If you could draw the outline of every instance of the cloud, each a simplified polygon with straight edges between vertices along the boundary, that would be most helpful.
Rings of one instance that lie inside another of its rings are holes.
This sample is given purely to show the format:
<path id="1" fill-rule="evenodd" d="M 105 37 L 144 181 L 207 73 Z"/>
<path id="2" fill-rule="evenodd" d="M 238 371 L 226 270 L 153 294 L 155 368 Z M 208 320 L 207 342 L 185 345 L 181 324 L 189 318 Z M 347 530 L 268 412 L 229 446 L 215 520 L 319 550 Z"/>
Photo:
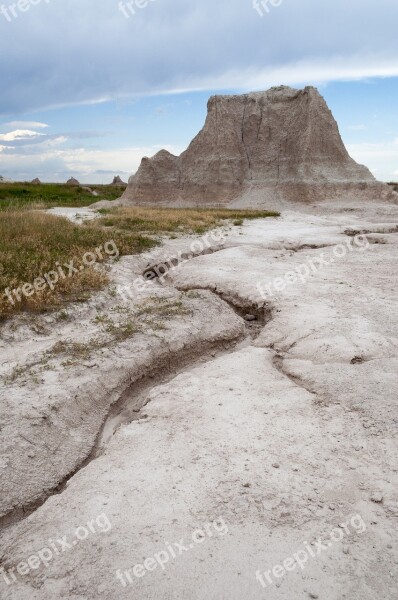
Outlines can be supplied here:
<path id="1" fill-rule="evenodd" d="M 80 140 L 100 138 L 104 137 L 109 134 L 106 132 L 91 132 L 79 131 L 67 133 L 58 133 L 50 135 L 45 134 L 29 130 L 16 130 L 4 134 L 0 134 L 0 141 L 5 143 L 3 147 L 7 153 L 15 153 L 26 154 L 44 151 L 45 146 L 54 146 L 62 144 L 70 140 Z"/>
<path id="2" fill-rule="evenodd" d="M 288 85 L 302 85 L 308 83 L 318 85 L 332 81 L 352 81 L 377 77 L 391 77 L 398 76 L 398 62 L 394 59 L 382 59 L 375 57 L 354 56 L 348 59 L 333 57 L 324 62 L 320 60 L 298 61 L 265 68 L 251 68 L 243 70 L 234 69 L 215 77 L 207 77 L 203 82 L 191 80 L 191 85 L 185 90 L 180 91 L 213 89 L 225 89 L 232 88 L 244 91 L 265 89 L 282 83 Z"/>
<path id="3" fill-rule="evenodd" d="M 49 127 L 49 125 L 45 123 L 33 121 L 10 121 L 12 122 L 5 123 L 4 126 L 14 128 L 20 129 L 21 128 L 27 128 L 34 129 L 45 128 Z"/>
<path id="4" fill-rule="evenodd" d="M 50 107 L 92 103 L 144 95 L 164 94 L 185 90 L 235 90 L 262 89 L 277 84 L 300 84 L 398 75 L 396 23 L 398 19 L 398 3 L 394 0 L 380 0 L 376 6 L 374 0 L 334 0 L 330 2 L 285 0 L 262 18 L 253 9 L 251 0 L 236 2 L 229 0 L 203 0 L 193 3 L 182 0 L 156 0 L 127 20 L 120 12 L 116 1 L 68 0 L 68 2 L 41 3 L 9 23 L 0 18 L 0 35 L 7 52 L 0 55 L 0 80 L 3 86 L 0 101 L 0 114 L 14 114 Z M 68 39 L 68 44 L 60 44 L 59 39 Z M 29 53 L 21 52 L 21 48 L 29 48 Z"/>
<path id="5" fill-rule="evenodd" d="M 43 181 L 62 181 L 67 179 L 71 176 L 77 177 L 81 182 L 90 183 L 104 183 L 108 181 L 110 175 L 121 174 L 130 175 L 136 171 L 143 156 L 151 156 L 159 150 L 159 146 L 129 147 L 105 150 L 97 149 L 52 147 L 49 142 L 44 147 L 40 145 L 40 150 L 36 151 L 34 147 L 21 149 L 8 148 L 2 154 L 2 168 L 7 176 L 15 180 L 31 180 L 37 176 Z M 178 155 L 183 149 L 171 146 L 165 146 L 169 151 Z"/>
<path id="6" fill-rule="evenodd" d="M 385 181 L 393 179 L 396 174 L 396 170 L 398 163 L 398 149 L 394 142 L 370 143 L 348 144 L 347 148 L 350 154 L 355 160 L 361 164 L 365 164 L 378 179 Z"/>
<path id="7" fill-rule="evenodd" d="M 6 52 L 0 53 L 0 115 L 8 122 L 0 126 L 1 170 L 9 168 L 9 175 L 14 178 L 54 180 L 75 174 L 83 181 L 94 181 L 101 176 L 101 171 L 132 173 L 137 167 L 142 155 L 156 152 L 155 142 L 168 137 L 169 118 L 175 126 L 180 114 L 176 108 L 169 109 L 168 99 L 148 101 L 152 118 L 145 117 L 151 141 L 145 144 L 145 135 L 139 127 L 130 129 L 123 121 L 127 112 L 120 109 L 114 129 L 124 127 L 119 139 L 124 147 L 119 150 L 102 149 L 111 142 L 94 140 L 111 134 L 100 131 L 67 131 L 67 127 L 48 128 L 55 118 L 47 118 L 45 110 L 52 107 L 68 107 L 62 114 L 62 119 L 70 119 L 68 128 L 95 127 L 93 119 L 85 119 L 88 111 L 68 108 L 116 100 L 118 108 L 132 98 L 170 94 L 183 91 L 240 92 L 265 89 L 273 85 L 322 85 L 331 81 L 358 80 L 398 76 L 398 38 L 396 31 L 398 3 L 393 0 L 352 0 L 336 0 L 332 2 L 284 0 L 261 18 L 253 8 L 252 1 L 210 0 L 191 2 L 184 0 L 156 0 L 127 20 L 118 9 L 118 0 L 75 0 L 47 2 L 43 0 L 9 23 L 0 14 L 0 38 Z M 371 167 L 378 176 L 391 177 L 397 168 L 396 144 L 387 141 L 376 147 L 369 145 L 351 145 L 355 158 Z M 101 121 L 98 130 L 110 125 L 108 107 L 99 106 L 94 112 Z M 367 122 L 366 117 L 355 112 L 344 122 L 353 123 L 347 130 L 360 131 L 363 126 L 354 121 Z M 174 133 L 171 139 L 180 141 L 183 134 Z M 199 114 L 194 104 L 192 121 Z M 127 146 L 130 134 L 136 141 Z M 102 147 L 89 148 L 88 144 Z"/>
<path id="8" fill-rule="evenodd" d="M 113 175 L 115 174 L 115 170 L 113 169 L 97 169 L 99 170 L 95 170 L 94 173 L 96 175 Z M 132 174 L 128 171 L 125 171 L 119 170 L 118 173 L 121 174 L 131 175 Z"/>
<path id="9" fill-rule="evenodd" d="M 30 140 L 36 137 L 43 136 L 44 134 L 29 130 L 17 130 L 4 134 L 0 134 L 0 141 L 8 142 L 21 141 Z"/>

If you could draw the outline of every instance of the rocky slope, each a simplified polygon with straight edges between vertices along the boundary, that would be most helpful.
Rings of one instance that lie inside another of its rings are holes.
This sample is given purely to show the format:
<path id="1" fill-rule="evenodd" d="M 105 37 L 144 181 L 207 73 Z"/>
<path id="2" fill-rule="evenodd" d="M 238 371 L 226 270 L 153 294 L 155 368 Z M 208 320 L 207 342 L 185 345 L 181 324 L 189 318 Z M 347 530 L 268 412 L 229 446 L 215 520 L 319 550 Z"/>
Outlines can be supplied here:
<path id="1" fill-rule="evenodd" d="M 388 196 L 392 194 L 386 185 L 377 182 L 367 168 L 356 163 L 349 155 L 341 139 L 337 124 L 323 97 L 313 87 L 297 90 L 282 86 L 264 92 L 227 96 L 212 96 L 208 103 L 208 115 L 203 128 L 179 158 L 163 149 L 152 158 L 143 158 L 137 173 L 132 177 L 122 198 L 124 203 L 179 205 L 212 205 L 217 204 L 252 207 L 267 206 L 285 201 L 308 201 L 346 196 Z"/>

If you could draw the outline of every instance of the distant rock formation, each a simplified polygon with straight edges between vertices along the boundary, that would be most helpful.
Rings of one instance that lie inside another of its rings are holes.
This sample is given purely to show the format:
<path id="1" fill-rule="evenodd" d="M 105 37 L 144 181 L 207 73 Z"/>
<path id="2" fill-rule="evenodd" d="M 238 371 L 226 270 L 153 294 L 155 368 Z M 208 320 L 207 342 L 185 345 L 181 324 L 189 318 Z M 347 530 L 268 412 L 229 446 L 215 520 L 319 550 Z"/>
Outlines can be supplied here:
<path id="1" fill-rule="evenodd" d="M 31 183 L 32 184 L 37 185 L 41 184 L 41 182 L 39 178 L 36 178 L 32 180 Z"/>
<path id="2" fill-rule="evenodd" d="M 385 184 L 378 183 L 366 167 L 358 164 L 350 157 L 342 141 L 337 124 L 323 97 L 313 87 L 297 90 L 283 86 L 264 92 L 235 95 L 212 96 L 208 103 L 208 113 L 204 127 L 191 143 L 186 151 L 177 157 L 163 149 L 152 158 L 143 158 L 137 173 L 131 177 L 122 198 L 122 204 L 181 206 L 215 205 L 256 208 L 281 204 L 284 200 L 306 202 L 367 193 L 375 195 L 391 193 Z"/>
<path id="3" fill-rule="evenodd" d="M 127 186 L 127 183 L 123 182 L 120 176 L 115 176 L 113 180 L 111 185 L 116 186 Z"/>
<path id="4" fill-rule="evenodd" d="M 66 185 L 73 186 L 80 186 L 80 184 L 78 180 L 72 177 L 66 183 Z"/>
<path id="5" fill-rule="evenodd" d="M 0 183 L 13 183 L 13 181 L 11 179 L 1 176 L 0 177 Z"/>

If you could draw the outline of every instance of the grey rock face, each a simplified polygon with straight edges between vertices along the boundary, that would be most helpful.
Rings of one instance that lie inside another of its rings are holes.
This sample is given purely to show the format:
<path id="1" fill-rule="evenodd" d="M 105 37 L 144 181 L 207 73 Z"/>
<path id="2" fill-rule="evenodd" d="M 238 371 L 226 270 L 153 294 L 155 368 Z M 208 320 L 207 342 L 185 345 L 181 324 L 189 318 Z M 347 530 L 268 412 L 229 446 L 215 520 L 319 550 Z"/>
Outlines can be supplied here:
<path id="1" fill-rule="evenodd" d="M 78 180 L 72 177 L 66 183 L 66 185 L 75 186 L 79 186 L 80 184 Z"/>
<path id="2" fill-rule="evenodd" d="M 128 185 L 125 182 L 124 183 L 120 177 L 121 176 L 115 176 L 113 179 L 112 184 L 110 185 L 119 186 L 123 186 Z"/>
<path id="3" fill-rule="evenodd" d="M 328 198 L 352 191 L 385 190 L 386 186 L 377 182 L 367 168 L 356 163 L 349 155 L 341 139 L 337 124 L 323 97 L 313 87 L 297 90 L 282 86 L 263 92 L 226 96 L 228 95 L 210 97 L 205 125 L 186 150 L 178 157 L 163 149 L 152 158 L 143 158 L 137 173 L 131 179 L 122 198 L 135 204 L 261 206 L 270 199 L 301 201 Z"/>

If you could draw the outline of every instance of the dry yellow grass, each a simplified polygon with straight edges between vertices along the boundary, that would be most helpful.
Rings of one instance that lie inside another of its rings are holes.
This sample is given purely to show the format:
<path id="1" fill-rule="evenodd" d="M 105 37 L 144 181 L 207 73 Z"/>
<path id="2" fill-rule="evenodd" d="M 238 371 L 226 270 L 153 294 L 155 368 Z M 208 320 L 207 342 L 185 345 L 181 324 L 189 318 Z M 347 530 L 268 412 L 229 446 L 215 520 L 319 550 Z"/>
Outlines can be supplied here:
<path id="1" fill-rule="evenodd" d="M 19 210 L 17 211 L 3 211 L 0 215 L 0 318 L 22 310 L 40 311 L 59 305 L 65 300 L 85 300 L 90 290 L 101 289 L 108 280 L 106 273 L 93 266 L 88 266 L 82 261 L 86 252 L 95 253 L 96 249 L 113 240 L 120 254 L 133 254 L 156 245 L 156 241 L 133 233 L 108 230 L 104 228 L 75 225 L 67 220 L 36 211 Z M 27 295 L 20 291 L 16 294 L 12 290 L 21 290 L 24 285 L 32 285 L 35 280 L 42 279 L 51 271 L 58 272 L 59 278 L 53 289 L 48 285 L 42 284 L 32 295 Z M 95 255 L 96 263 L 101 263 L 110 256 L 104 252 Z M 73 272 L 63 266 L 71 261 L 77 270 Z M 62 276 L 58 266 L 66 276 Z"/>
<path id="2" fill-rule="evenodd" d="M 252 210 L 232 211 L 225 209 L 175 209 L 131 207 L 106 211 L 102 218 L 82 225 L 76 225 L 67 220 L 38 211 L 25 209 L 0 211 L 0 319 L 22 310 L 44 311 L 70 300 L 84 301 L 92 290 L 101 289 L 108 281 L 106 273 L 95 266 L 86 266 L 83 259 L 86 252 L 95 253 L 97 248 L 113 240 L 120 255 L 135 254 L 156 246 L 161 235 L 194 233 L 201 234 L 230 220 L 239 225 L 243 220 L 279 216 L 279 213 Z M 41 290 L 35 282 L 41 280 L 51 271 L 61 274 L 55 286 L 41 284 Z M 66 271 L 67 276 L 62 277 L 63 265 L 72 262 L 76 271 Z M 108 255 L 96 255 L 96 263 L 104 262 Z"/>
<path id="3" fill-rule="evenodd" d="M 105 215 L 99 224 L 109 227 L 115 227 L 121 230 L 126 230 L 134 232 L 157 233 L 193 233 L 200 234 L 212 228 L 220 225 L 224 220 L 232 220 L 239 224 L 245 219 L 254 219 L 280 216 L 277 212 L 251 210 L 205 209 L 190 209 L 138 207 L 122 207 L 107 211 L 103 211 Z"/>

